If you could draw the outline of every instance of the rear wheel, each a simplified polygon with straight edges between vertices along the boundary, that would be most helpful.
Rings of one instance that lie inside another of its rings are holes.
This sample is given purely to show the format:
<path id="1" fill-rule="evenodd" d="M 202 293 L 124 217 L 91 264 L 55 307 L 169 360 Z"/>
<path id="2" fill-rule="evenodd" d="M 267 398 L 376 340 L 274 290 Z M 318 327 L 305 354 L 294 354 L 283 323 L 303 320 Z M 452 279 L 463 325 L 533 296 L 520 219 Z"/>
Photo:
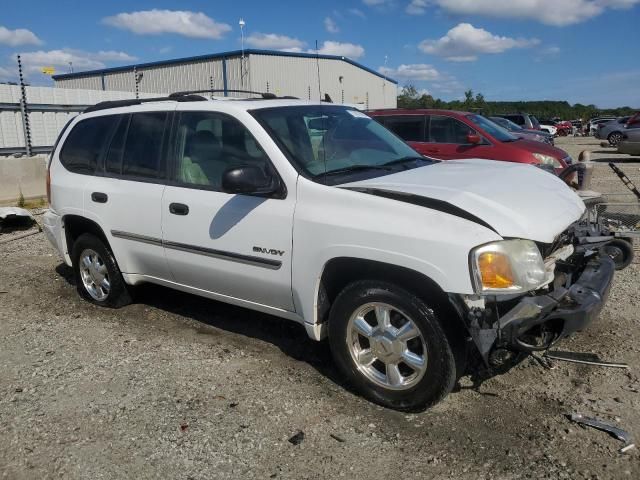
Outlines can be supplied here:
<path id="1" fill-rule="evenodd" d="M 72 260 L 78 293 L 85 299 L 95 304 L 110 307 L 121 307 L 131 302 L 131 298 L 113 255 L 106 245 L 97 237 L 91 234 L 82 234 L 74 243 L 72 253 Z"/>
<path id="2" fill-rule="evenodd" d="M 399 410 L 409 411 L 422 409 L 434 405 L 450 392 L 456 380 L 456 363 L 452 349 L 436 315 L 421 299 L 394 284 L 375 281 L 361 281 L 350 284 L 337 297 L 331 309 L 329 321 L 329 340 L 335 361 L 350 382 L 362 394 L 378 404 Z"/>
<path id="3" fill-rule="evenodd" d="M 618 144 L 622 139 L 623 138 L 622 133 L 618 132 L 612 132 L 608 137 L 609 144 L 613 146 L 617 146 Z"/>

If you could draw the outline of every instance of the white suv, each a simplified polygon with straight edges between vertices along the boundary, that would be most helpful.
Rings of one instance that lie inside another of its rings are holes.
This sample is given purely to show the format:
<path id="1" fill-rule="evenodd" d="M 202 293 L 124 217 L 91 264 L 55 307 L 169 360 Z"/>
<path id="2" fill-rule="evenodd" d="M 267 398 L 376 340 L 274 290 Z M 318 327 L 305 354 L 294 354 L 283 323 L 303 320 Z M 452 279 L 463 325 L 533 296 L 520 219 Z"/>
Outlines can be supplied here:
<path id="1" fill-rule="evenodd" d="M 402 410 L 422 409 L 442 399 L 467 369 L 496 368 L 515 360 L 519 353 L 547 348 L 569 333 L 583 328 L 598 314 L 613 278 L 614 263 L 598 251 L 602 243 L 583 244 L 585 232 L 578 222 L 586 209 L 580 198 L 555 176 L 533 166 L 483 160 L 437 161 L 419 155 L 393 134 L 358 110 L 345 106 L 275 98 L 208 99 L 192 94 L 176 94 L 163 99 L 101 103 L 72 120 L 58 140 L 49 164 L 50 208 L 45 217 L 45 232 L 75 274 L 79 294 L 95 304 L 118 308 L 130 301 L 131 287 L 146 281 L 298 321 L 315 341 L 328 337 L 337 365 L 362 394 L 383 405 Z"/>

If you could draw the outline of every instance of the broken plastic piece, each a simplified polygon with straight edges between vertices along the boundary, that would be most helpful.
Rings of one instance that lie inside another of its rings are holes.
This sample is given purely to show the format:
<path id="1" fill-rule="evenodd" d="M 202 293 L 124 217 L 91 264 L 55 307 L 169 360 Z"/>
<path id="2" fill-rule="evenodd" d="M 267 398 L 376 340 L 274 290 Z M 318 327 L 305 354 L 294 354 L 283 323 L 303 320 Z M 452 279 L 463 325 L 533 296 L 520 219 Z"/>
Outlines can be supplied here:
<path id="1" fill-rule="evenodd" d="M 596 418 L 586 417 L 579 413 L 572 413 L 568 415 L 569 419 L 581 425 L 589 426 L 608 433 L 617 439 L 624 442 L 625 446 L 620 449 L 620 452 L 623 453 L 635 447 L 635 444 L 632 442 L 631 435 L 627 432 L 615 426 Z"/>
<path id="2" fill-rule="evenodd" d="M 597 354 L 580 352 L 558 351 L 545 351 L 544 357 L 555 360 L 577 363 L 594 365 L 598 366 L 616 368 L 623 368 L 628 369 L 629 367 L 626 363 L 614 362 L 608 362 L 601 359 Z"/>
<path id="3" fill-rule="evenodd" d="M 288 439 L 288 442 L 294 445 L 299 445 L 304 440 L 305 436 L 304 432 L 302 431 L 298 431 L 297 433 Z"/>

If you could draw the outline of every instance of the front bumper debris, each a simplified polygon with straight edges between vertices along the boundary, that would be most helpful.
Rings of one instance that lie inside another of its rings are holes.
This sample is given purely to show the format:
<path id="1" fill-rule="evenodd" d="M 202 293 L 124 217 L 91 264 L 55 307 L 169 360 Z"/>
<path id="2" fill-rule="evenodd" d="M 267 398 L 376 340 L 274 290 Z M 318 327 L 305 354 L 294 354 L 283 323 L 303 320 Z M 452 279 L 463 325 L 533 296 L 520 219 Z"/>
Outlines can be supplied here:
<path id="1" fill-rule="evenodd" d="M 519 303 L 498 320 L 498 324 L 503 344 L 515 350 L 528 352 L 547 349 L 558 340 L 567 336 L 572 333 L 585 329 L 599 314 L 608 296 L 615 269 L 614 262 L 608 256 L 600 256 L 599 258 L 589 261 L 577 281 L 568 288 L 558 287 L 547 295 L 543 295 L 523 298 Z M 537 345 L 526 342 L 527 335 L 533 328 L 546 324 L 555 324 L 555 334 L 552 343 Z"/>
<path id="2" fill-rule="evenodd" d="M 563 282 L 556 282 L 544 293 L 515 298 L 508 301 L 498 302 L 495 297 L 486 299 L 481 306 L 471 308 L 458 298 L 450 297 L 455 308 L 462 314 L 471 338 L 485 365 L 493 367 L 504 366 L 520 352 L 529 353 L 548 349 L 561 339 L 573 333 L 584 329 L 597 318 L 607 299 L 615 270 L 614 262 L 607 255 L 594 255 L 577 270 L 563 276 Z"/>

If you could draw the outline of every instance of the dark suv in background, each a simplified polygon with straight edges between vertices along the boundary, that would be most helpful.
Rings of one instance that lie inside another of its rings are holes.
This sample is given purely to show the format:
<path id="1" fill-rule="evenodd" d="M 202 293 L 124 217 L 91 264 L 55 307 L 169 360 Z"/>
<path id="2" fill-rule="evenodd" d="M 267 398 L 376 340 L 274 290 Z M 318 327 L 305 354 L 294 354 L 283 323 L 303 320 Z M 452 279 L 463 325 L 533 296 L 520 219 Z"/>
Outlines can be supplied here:
<path id="1" fill-rule="evenodd" d="M 414 149 L 425 156 L 443 160 L 471 158 L 505 161 L 537 165 L 559 173 L 572 161 L 571 157 L 564 151 L 542 142 L 523 139 L 516 136 L 482 115 L 466 112 L 443 110 L 419 109 L 415 110 L 403 109 L 391 109 L 366 112 L 373 118 L 404 140 Z"/>
<path id="2" fill-rule="evenodd" d="M 513 113 L 511 114 L 497 114 L 496 116 L 508 119 L 509 120 L 520 126 L 524 129 L 535 130 L 541 130 L 540 122 L 538 120 L 535 116 L 525 113 Z"/>

